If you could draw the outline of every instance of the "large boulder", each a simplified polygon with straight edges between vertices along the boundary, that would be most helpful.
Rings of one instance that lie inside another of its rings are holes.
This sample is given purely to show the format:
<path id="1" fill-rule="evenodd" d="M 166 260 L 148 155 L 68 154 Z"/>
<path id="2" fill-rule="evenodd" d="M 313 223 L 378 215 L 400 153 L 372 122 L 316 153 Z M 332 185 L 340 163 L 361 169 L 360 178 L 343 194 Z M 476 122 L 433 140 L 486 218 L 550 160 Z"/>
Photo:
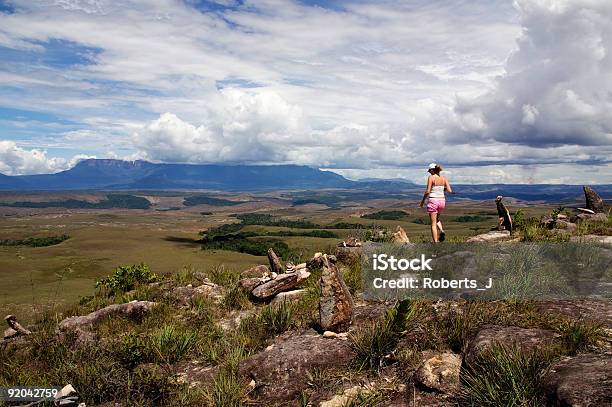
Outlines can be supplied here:
<path id="1" fill-rule="evenodd" d="M 521 350 L 528 351 L 554 344 L 558 336 L 554 332 L 542 329 L 532 328 L 523 328 L 512 326 L 485 325 L 470 343 L 467 351 L 465 355 L 465 360 L 467 364 L 473 364 L 496 344 L 503 346 L 515 346 Z"/>
<path id="2" fill-rule="evenodd" d="M 238 281 L 238 285 L 243 289 L 248 292 L 252 292 L 256 287 L 264 283 L 265 282 L 263 278 L 256 278 L 252 277 L 254 278 L 244 278 Z"/>
<path id="3" fill-rule="evenodd" d="M 351 323 L 352 319 L 354 305 L 353 300 L 348 288 L 345 283 L 338 268 L 335 263 L 337 259 L 333 256 L 323 255 L 323 271 L 320 279 L 321 295 L 319 302 L 319 325 L 324 330 L 339 332 L 347 331 Z"/>
<path id="4" fill-rule="evenodd" d="M 292 290 L 295 287 L 301 282 L 310 276 L 310 272 L 304 269 L 292 273 L 280 274 L 274 279 L 260 285 L 256 286 L 252 293 L 253 296 L 259 299 L 264 300 L 269 299 L 281 292 Z"/>
<path id="5" fill-rule="evenodd" d="M 605 213 L 600 213 L 579 213 L 573 217 L 572 216 L 572 221 L 576 222 L 583 221 L 588 221 L 592 223 L 606 223 L 608 220 L 608 215 Z"/>
<path id="6" fill-rule="evenodd" d="M 588 186 L 584 186 L 583 188 L 585 196 L 586 202 L 586 208 L 596 213 L 602 213 L 605 211 L 604 207 L 604 203 L 602 199 L 592 188 Z"/>
<path id="7" fill-rule="evenodd" d="M 606 354 L 584 354 L 574 357 L 565 359 L 553 365 L 543 378 L 542 383 L 547 395 L 548 405 L 574 407 L 601 406 L 612 406 L 612 355 Z"/>
<path id="8" fill-rule="evenodd" d="M 460 374 L 462 359 L 460 355 L 448 352 L 425 352 L 425 359 L 416 371 L 414 377 L 417 382 L 426 388 L 438 391 L 444 393 L 452 393 L 459 389 L 460 385 Z"/>
<path id="9" fill-rule="evenodd" d="M 244 279 L 247 278 L 264 278 L 272 276 L 270 270 L 267 266 L 263 265 L 258 265 L 253 267 L 252 267 L 241 272 L 240 277 Z"/>
<path id="10" fill-rule="evenodd" d="M 350 344 L 346 341 L 339 339 L 328 339 L 318 334 L 313 330 L 301 334 L 289 333 L 277 338 L 274 343 L 265 350 L 242 361 L 238 367 L 240 375 L 248 381 L 252 379 L 255 383 L 254 395 L 266 401 L 267 405 L 295 400 L 308 385 L 307 374 L 316 370 L 322 370 L 333 367 L 344 366 L 350 362 L 353 356 Z"/>
<path id="11" fill-rule="evenodd" d="M 569 231 L 571 233 L 575 233 L 577 229 L 577 225 L 574 223 L 564 220 L 557 219 L 554 224 L 555 229 L 560 229 Z"/>

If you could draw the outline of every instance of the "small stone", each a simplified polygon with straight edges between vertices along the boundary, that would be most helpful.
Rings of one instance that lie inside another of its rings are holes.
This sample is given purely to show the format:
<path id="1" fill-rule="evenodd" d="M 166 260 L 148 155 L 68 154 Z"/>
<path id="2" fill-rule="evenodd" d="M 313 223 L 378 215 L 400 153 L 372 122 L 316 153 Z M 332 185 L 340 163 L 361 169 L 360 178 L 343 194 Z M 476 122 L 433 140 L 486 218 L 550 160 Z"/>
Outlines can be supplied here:
<path id="1" fill-rule="evenodd" d="M 395 232 L 393 233 L 392 240 L 395 243 L 403 244 L 410 243 L 410 241 L 405 231 L 402 227 L 398 225 Z"/>
<path id="2" fill-rule="evenodd" d="M 328 338 L 335 338 L 339 335 L 337 333 L 330 331 L 326 331 L 323 333 L 323 337 Z"/>
<path id="3" fill-rule="evenodd" d="M 425 387 L 445 393 L 450 393 L 458 389 L 460 385 L 461 356 L 449 352 L 429 354 L 424 362 L 420 366 L 415 373 L 415 377 L 416 381 Z"/>
<path id="4" fill-rule="evenodd" d="M 321 402 L 319 406 L 322 407 L 343 407 L 349 405 L 354 399 L 358 397 L 360 393 L 365 389 L 361 386 L 354 386 L 354 387 L 347 389 L 340 395 L 335 395 L 331 400 Z"/>
<path id="5" fill-rule="evenodd" d="M 5 340 L 13 338 L 19 336 L 19 332 L 15 330 L 12 328 L 7 328 L 4 332 L 3 337 Z"/>
<path id="6" fill-rule="evenodd" d="M 54 398 L 57 400 L 63 398 L 69 397 L 77 394 L 76 390 L 74 388 L 71 384 L 68 384 L 61 389 L 57 392 Z"/>

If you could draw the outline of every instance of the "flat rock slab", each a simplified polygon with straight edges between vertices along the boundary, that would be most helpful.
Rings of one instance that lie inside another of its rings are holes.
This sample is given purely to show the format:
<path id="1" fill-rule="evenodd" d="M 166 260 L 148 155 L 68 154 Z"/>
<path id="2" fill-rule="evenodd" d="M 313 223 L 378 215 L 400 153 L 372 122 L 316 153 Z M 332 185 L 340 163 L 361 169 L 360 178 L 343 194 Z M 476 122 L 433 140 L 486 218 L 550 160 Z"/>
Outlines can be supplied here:
<path id="1" fill-rule="evenodd" d="M 486 233 L 477 235 L 469 238 L 466 242 L 470 243 L 471 242 L 496 242 L 508 240 L 511 238 L 510 231 L 505 230 L 501 231 L 493 231 Z"/>
<path id="2" fill-rule="evenodd" d="M 588 320 L 602 323 L 608 328 L 612 328 L 612 302 L 605 300 L 583 299 L 576 299 L 572 300 L 551 300 L 538 302 L 537 307 L 541 312 L 568 317 L 579 320 Z"/>
<path id="3" fill-rule="evenodd" d="M 603 243 L 608 245 L 612 245 L 612 236 L 590 235 L 583 235 L 581 236 L 572 236 L 570 239 L 571 242 L 584 242 L 582 243 L 589 242 L 594 242 Z"/>
<path id="4" fill-rule="evenodd" d="M 548 372 L 543 378 L 543 386 L 547 393 L 549 405 L 576 407 L 599 406 L 612 406 L 612 355 L 606 354 L 585 354 L 566 359 L 552 366 Z"/>
<path id="5" fill-rule="evenodd" d="M 529 351 L 549 345 L 554 344 L 557 337 L 554 332 L 542 329 L 532 328 L 524 328 L 509 326 L 485 325 L 470 343 L 464 359 L 468 365 L 477 361 L 477 359 L 491 349 L 494 344 L 505 346 L 515 346 L 524 351 Z"/>
<path id="6" fill-rule="evenodd" d="M 240 362 L 238 369 L 240 374 L 246 381 L 255 380 L 255 395 L 269 403 L 282 402 L 296 399 L 307 386 L 307 372 L 319 369 L 344 366 L 352 359 L 353 353 L 347 340 L 325 338 L 314 331 L 314 329 L 301 334 L 289 333 L 277 338 L 273 344 L 265 350 Z"/>

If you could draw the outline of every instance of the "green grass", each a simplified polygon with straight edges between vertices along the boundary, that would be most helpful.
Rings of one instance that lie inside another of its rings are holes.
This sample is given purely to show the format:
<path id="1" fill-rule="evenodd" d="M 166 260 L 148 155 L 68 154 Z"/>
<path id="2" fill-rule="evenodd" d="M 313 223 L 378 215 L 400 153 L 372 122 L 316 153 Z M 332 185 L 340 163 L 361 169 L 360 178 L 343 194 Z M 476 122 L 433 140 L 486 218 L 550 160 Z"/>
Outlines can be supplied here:
<path id="1" fill-rule="evenodd" d="M 383 366 L 385 356 L 389 354 L 395 347 L 401 335 L 406 319 L 410 318 L 413 311 L 413 306 L 411 302 L 407 300 L 399 303 L 395 308 L 388 310 L 384 318 L 370 322 L 354 330 L 349 336 L 351 347 L 355 354 L 353 362 L 358 369 L 370 369 L 375 370 L 379 369 Z"/>
<path id="2" fill-rule="evenodd" d="M 522 351 L 516 346 L 503 346 L 493 345 L 490 350 L 480 357 L 474 365 L 469 367 L 462 375 L 463 387 L 459 395 L 461 405 L 494 406 L 540 406 L 544 404 L 544 397 L 540 382 L 541 374 L 552 362 L 556 356 L 556 351 L 547 349 L 542 349 L 531 352 Z"/>
<path id="3" fill-rule="evenodd" d="M 218 406 L 237 407 L 241 407 L 244 391 L 240 380 L 235 373 L 229 372 L 222 370 L 215 378 L 213 387 L 206 396 L 211 405 Z"/>
<path id="4" fill-rule="evenodd" d="M 163 326 L 149 337 L 148 342 L 148 346 L 151 358 L 154 362 L 171 364 L 184 358 L 190 351 L 196 347 L 198 339 L 197 333 L 188 329 L 182 328 L 170 324 Z"/>
<path id="5" fill-rule="evenodd" d="M 383 211 L 379 211 L 369 214 L 363 215 L 360 217 L 366 219 L 381 220 L 399 220 L 404 218 L 410 215 L 404 211 L 400 210 L 381 210 Z"/>
<path id="6" fill-rule="evenodd" d="M 592 321 L 570 320 L 564 320 L 555 327 L 557 332 L 561 335 L 564 344 L 566 348 L 566 352 L 573 355 L 579 352 L 586 351 L 599 345 L 606 336 L 603 324 Z"/>

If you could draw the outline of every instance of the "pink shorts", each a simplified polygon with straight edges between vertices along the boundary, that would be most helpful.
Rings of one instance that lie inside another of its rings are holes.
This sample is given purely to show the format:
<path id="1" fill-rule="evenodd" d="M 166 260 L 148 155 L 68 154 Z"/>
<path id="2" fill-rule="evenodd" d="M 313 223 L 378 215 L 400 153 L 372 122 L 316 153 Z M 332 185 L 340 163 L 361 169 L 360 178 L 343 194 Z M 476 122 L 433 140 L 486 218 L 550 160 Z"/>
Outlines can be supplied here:
<path id="1" fill-rule="evenodd" d="M 430 198 L 428 199 L 427 208 L 427 212 L 430 213 L 441 213 L 445 207 L 445 199 L 437 198 Z"/>

